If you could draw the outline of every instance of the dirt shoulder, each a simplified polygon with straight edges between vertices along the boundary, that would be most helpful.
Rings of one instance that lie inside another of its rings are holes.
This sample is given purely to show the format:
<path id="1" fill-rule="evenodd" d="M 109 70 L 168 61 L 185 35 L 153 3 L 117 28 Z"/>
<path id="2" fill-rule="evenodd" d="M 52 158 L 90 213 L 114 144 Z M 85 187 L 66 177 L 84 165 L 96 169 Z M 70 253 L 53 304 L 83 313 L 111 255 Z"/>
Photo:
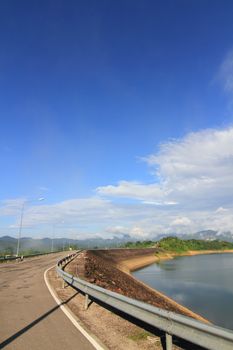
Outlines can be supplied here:
<path id="1" fill-rule="evenodd" d="M 150 333 L 108 310 L 94 302 L 91 303 L 87 310 L 84 309 L 85 296 L 78 292 L 70 286 L 66 286 L 63 289 L 63 283 L 61 278 L 56 275 L 55 267 L 48 272 L 49 282 L 52 287 L 59 298 L 71 311 L 78 321 L 87 331 L 90 334 L 103 344 L 104 344 L 103 349 L 114 350 L 162 350 L 161 338 Z M 68 264 L 66 270 L 76 269 L 77 260 Z M 78 262 L 79 260 L 80 264 L 83 257 L 81 252 Z M 178 350 L 181 348 L 175 347 L 173 348 Z"/>

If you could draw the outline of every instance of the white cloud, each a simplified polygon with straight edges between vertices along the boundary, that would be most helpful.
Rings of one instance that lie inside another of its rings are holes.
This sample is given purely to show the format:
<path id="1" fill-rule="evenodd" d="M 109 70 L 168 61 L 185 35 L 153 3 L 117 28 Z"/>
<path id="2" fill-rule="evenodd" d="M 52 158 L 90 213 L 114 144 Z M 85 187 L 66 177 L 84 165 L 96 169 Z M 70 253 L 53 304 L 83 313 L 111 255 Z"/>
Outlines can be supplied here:
<path id="1" fill-rule="evenodd" d="M 233 210 L 231 206 L 226 210 L 221 209 L 216 211 L 216 207 L 212 210 L 187 210 L 178 208 L 175 206 L 164 207 L 151 205 L 146 205 L 142 203 L 133 203 L 127 204 L 119 203 L 115 203 L 98 198 L 89 198 L 85 199 L 78 199 L 68 200 L 60 203 L 48 205 L 29 206 L 25 208 L 25 213 L 23 223 L 23 235 L 31 235 L 35 234 L 45 236 L 47 231 L 50 237 L 53 225 L 55 225 L 55 236 L 65 235 L 80 238 L 100 236 L 107 238 L 116 235 L 120 236 L 125 233 L 133 237 L 139 237 L 137 239 L 152 238 L 161 233 L 191 233 L 206 229 L 214 229 L 222 231 L 229 231 L 233 229 Z M 17 212 L 13 214 L 15 234 L 18 232 L 19 216 Z"/>
<path id="2" fill-rule="evenodd" d="M 96 191 L 97 191 L 98 194 L 102 195 L 124 197 L 138 199 L 152 198 L 161 197 L 163 194 L 162 190 L 161 190 L 157 184 L 151 184 L 147 185 L 136 182 L 122 181 L 120 182 L 119 182 L 117 186 L 110 185 L 106 186 L 98 187 Z"/>
<path id="3" fill-rule="evenodd" d="M 152 203 L 159 205 L 179 204 L 194 208 L 197 206 L 207 207 L 212 206 L 216 207 L 220 202 L 223 204 L 231 202 L 233 194 L 232 176 L 233 170 L 233 128 L 232 127 L 222 130 L 218 130 L 212 129 L 188 134 L 182 139 L 170 141 L 161 145 L 159 151 L 155 154 L 150 155 L 144 158 L 148 165 L 154 168 L 155 182 L 151 184 L 145 184 L 126 181 L 122 181 L 117 185 L 110 185 L 97 188 L 97 193 L 101 195 L 115 197 L 126 197 L 143 201 L 147 204 Z"/>
<path id="4" fill-rule="evenodd" d="M 176 219 L 171 222 L 171 226 L 190 226 L 192 222 L 191 221 L 189 218 L 185 217 L 177 217 Z"/>
<path id="5" fill-rule="evenodd" d="M 63 222 L 67 224 L 72 222 L 79 223 L 89 220 L 93 220 L 93 216 L 96 222 L 100 221 L 98 217 L 105 218 L 105 219 L 111 217 L 111 205 L 109 201 L 100 198 L 92 197 L 93 198 L 88 198 L 70 199 L 62 202 L 49 205 L 32 206 L 25 210 L 25 217 L 24 221 L 26 225 L 32 225 L 36 223 L 61 223 L 62 225 Z"/>
<path id="6" fill-rule="evenodd" d="M 210 129 L 194 133 L 190 133 L 181 139 L 174 140 L 161 144 L 159 151 L 144 158 L 145 162 L 154 170 L 155 182 L 150 184 L 121 181 L 118 185 L 113 185 L 97 188 L 97 194 L 112 197 L 125 197 L 139 201 L 141 205 L 142 218 L 134 222 L 141 230 L 149 236 L 163 232 L 171 233 L 175 232 L 193 232 L 210 228 L 221 231 L 233 231 L 233 205 L 232 201 L 233 195 L 233 127 L 223 129 Z"/>
<path id="7" fill-rule="evenodd" d="M 105 231 L 105 232 L 113 234 L 117 234 L 128 233 L 128 228 L 125 226 L 115 225 L 117 226 L 111 226 L 106 228 Z"/>
<path id="8" fill-rule="evenodd" d="M 154 205 L 158 206 L 169 205 L 174 205 L 178 204 L 178 202 L 172 201 L 157 202 L 159 201 L 155 202 L 156 201 L 143 201 L 143 204 Z"/>
<path id="9" fill-rule="evenodd" d="M 216 213 L 225 213 L 229 211 L 230 210 L 222 207 L 219 207 L 216 211 Z"/>
<path id="10" fill-rule="evenodd" d="M 161 145 L 158 152 L 147 156 L 143 159 L 153 170 L 154 177 L 153 182 L 149 184 L 131 181 L 121 181 L 116 185 L 97 187 L 97 196 L 89 198 L 76 198 L 49 205 L 44 202 L 32 204 L 28 203 L 25 208 L 23 227 L 28 229 L 38 227 L 42 229 L 47 227 L 49 233 L 53 224 L 66 228 L 67 234 L 87 235 L 87 234 L 111 237 L 116 234 L 120 235 L 126 233 L 132 236 L 142 238 L 152 238 L 161 233 L 191 233 L 206 229 L 212 229 L 222 231 L 233 231 L 233 143 L 233 127 L 220 130 L 211 129 L 189 134 L 179 140 L 171 140 Z M 20 211 L 24 198 L 3 201 L 0 210 L 0 216 L 12 216 L 12 223 L 18 228 Z M 120 198 L 129 198 L 131 201 L 120 201 Z"/>

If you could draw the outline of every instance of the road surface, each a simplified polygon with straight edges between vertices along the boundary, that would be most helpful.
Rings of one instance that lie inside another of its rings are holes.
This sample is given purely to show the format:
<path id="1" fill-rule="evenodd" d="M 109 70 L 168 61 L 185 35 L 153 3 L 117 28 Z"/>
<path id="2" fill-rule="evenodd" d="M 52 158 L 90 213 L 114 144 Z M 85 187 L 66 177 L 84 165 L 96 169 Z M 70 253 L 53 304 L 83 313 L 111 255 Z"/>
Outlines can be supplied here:
<path id="1" fill-rule="evenodd" d="M 49 267 L 55 264 L 61 255 L 60 253 L 38 257 L 21 262 L 5 263 L 0 265 L 0 349 L 15 350 L 39 350 L 44 349 L 48 350 L 52 349 L 67 350 L 71 349 L 90 350 L 95 349 L 88 341 L 75 327 L 60 309 L 52 297 L 44 281 L 44 271 Z"/>

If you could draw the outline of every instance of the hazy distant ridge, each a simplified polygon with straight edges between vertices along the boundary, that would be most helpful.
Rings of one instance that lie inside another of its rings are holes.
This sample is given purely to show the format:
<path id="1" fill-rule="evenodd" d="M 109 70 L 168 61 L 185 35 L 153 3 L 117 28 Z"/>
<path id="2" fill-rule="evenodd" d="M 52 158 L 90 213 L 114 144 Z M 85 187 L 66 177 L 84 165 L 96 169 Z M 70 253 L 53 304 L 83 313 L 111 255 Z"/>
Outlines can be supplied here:
<path id="1" fill-rule="evenodd" d="M 51 251 L 53 245 L 53 250 L 61 249 L 71 247 L 75 249 L 78 247 L 82 248 L 107 247 L 116 247 L 129 241 L 134 242 L 141 239 L 131 237 L 127 234 L 122 234 L 119 236 L 115 236 L 110 239 L 98 238 L 79 240 L 64 238 L 54 238 L 52 244 L 52 239 L 50 238 L 34 239 L 30 237 L 22 237 L 20 244 L 20 251 Z M 179 234 L 173 233 L 172 236 L 176 236 L 184 240 L 189 239 L 194 239 L 213 240 L 217 239 L 222 241 L 233 242 L 233 235 L 231 232 L 219 233 L 217 231 L 209 230 L 204 230 L 206 231 L 201 231 L 194 234 Z M 14 254 L 16 251 L 17 239 L 9 236 L 0 237 L 0 252 L 10 251 L 8 253 Z M 155 241 L 160 240 L 160 239 L 172 235 L 170 234 L 162 234 L 157 236 L 149 239 Z"/>

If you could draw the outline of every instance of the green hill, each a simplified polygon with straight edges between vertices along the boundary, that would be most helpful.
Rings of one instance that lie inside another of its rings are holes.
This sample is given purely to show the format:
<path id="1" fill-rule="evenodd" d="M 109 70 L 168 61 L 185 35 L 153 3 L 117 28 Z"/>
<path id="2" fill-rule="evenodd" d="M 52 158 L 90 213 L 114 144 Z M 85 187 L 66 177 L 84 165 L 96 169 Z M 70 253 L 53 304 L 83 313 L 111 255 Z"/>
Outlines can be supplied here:
<path id="1" fill-rule="evenodd" d="M 233 243 L 222 241 L 214 240 L 208 241 L 210 240 L 198 240 L 194 239 L 186 240 L 182 240 L 176 237 L 167 237 L 162 239 L 157 243 L 157 247 L 161 248 L 167 251 L 175 252 L 180 253 L 185 252 L 191 250 L 220 250 L 233 249 Z"/>

